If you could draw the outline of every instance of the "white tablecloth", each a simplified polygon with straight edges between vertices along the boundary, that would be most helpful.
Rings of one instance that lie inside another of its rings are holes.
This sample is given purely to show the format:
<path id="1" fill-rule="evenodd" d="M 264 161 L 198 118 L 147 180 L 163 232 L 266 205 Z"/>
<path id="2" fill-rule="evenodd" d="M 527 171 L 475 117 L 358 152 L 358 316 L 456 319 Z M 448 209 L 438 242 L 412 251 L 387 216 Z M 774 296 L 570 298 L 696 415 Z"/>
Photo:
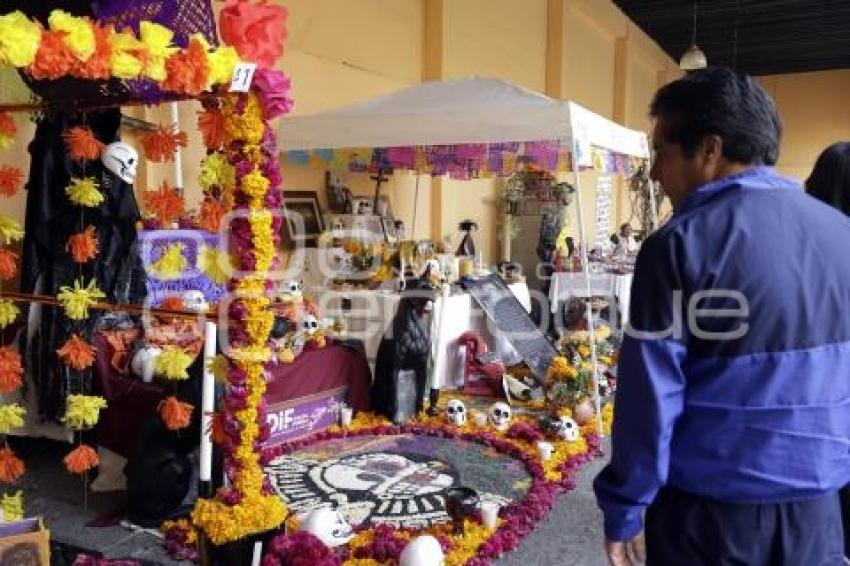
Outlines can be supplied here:
<path id="1" fill-rule="evenodd" d="M 620 323 L 625 324 L 628 320 L 631 288 L 634 274 L 615 274 L 603 273 L 590 275 L 590 296 L 600 296 L 617 297 L 620 313 Z M 549 293 L 550 306 L 552 313 L 557 313 L 559 305 L 572 297 L 588 297 L 586 280 L 584 274 L 580 272 L 555 272 L 552 277 Z"/>
<path id="2" fill-rule="evenodd" d="M 366 290 L 340 291 L 325 289 L 315 289 L 307 291 L 318 304 L 321 313 L 326 317 L 340 316 L 345 319 L 349 337 L 364 341 L 366 354 L 373 369 L 379 345 L 384 333 L 391 323 L 401 296 L 396 293 Z M 506 339 L 487 318 L 468 293 L 450 296 L 445 311 L 448 317 L 444 326 L 445 334 L 436 345 L 437 356 L 444 356 L 438 366 L 446 369 L 437 378 L 437 387 L 452 388 L 462 383 L 463 359 L 457 347 L 457 339 L 467 330 L 477 330 L 492 349 L 508 364 L 518 363 L 521 358 Z M 525 283 L 516 283 L 508 286 L 528 312 L 531 308 L 530 293 Z M 344 311 L 341 306 L 344 299 L 350 299 L 350 310 Z M 433 312 L 440 312 L 439 300 Z M 432 336 L 436 336 L 436 325 L 432 329 Z"/>

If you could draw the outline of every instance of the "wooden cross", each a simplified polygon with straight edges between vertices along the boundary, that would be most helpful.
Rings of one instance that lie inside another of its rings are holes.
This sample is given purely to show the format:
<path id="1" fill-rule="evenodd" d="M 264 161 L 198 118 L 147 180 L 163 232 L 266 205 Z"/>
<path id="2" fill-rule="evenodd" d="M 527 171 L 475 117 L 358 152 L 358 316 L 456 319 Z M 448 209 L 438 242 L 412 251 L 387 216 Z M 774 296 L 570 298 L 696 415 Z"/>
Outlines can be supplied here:
<path id="1" fill-rule="evenodd" d="M 379 167 L 376 176 L 370 176 L 370 179 L 376 182 L 374 202 L 373 205 L 373 214 L 377 214 L 378 208 L 378 202 L 382 183 L 389 181 L 389 177 L 384 175 L 392 172 L 392 168 L 385 168 Z"/>

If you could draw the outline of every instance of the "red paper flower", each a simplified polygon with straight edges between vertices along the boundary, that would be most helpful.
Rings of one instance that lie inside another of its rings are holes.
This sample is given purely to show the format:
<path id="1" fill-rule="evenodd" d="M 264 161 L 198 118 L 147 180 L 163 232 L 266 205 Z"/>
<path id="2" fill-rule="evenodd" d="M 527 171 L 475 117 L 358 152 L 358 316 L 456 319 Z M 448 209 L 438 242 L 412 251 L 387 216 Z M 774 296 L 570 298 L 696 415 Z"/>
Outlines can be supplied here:
<path id="1" fill-rule="evenodd" d="M 77 370 L 83 370 L 93 365 L 95 358 L 95 349 L 83 339 L 74 333 L 57 352 L 57 354 L 63 363 Z"/>
<path id="2" fill-rule="evenodd" d="M 226 131 L 226 121 L 223 113 L 218 108 L 209 108 L 198 112 L 198 126 L 202 134 L 205 146 L 209 149 L 217 149 L 221 147 L 224 142 Z"/>
<path id="3" fill-rule="evenodd" d="M 206 89 L 209 76 L 209 67 L 206 55 L 206 48 L 198 39 L 192 38 L 189 42 L 188 48 L 182 51 L 178 51 L 169 56 L 165 63 L 167 76 L 162 86 L 166 90 L 174 92 L 196 96 Z"/>
<path id="4" fill-rule="evenodd" d="M 246 0 L 228 0 L 220 12 L 219 24 L 221 36 L 225 44 L 232 45 L 243 60 L 256 63 L 261 67 L 273 67 L 276 60 L 284 53 L 284 43 L 287 37 L 286 20 L 289 12 L 282 6 L 271 4 L 264 0 L 253 3 Z"/>
<path id="5" fill-rule="evenodd" d="M 10 346 L 0 347 L 0 393 L 10 393 L 18 389 L 22 384 L 23 369 L 20 354 Z"/>
<path id="6" fill-rule="evenodd" d="M 220 202 L 211 198 L 207 198 L 201 203 L 197 221 L 198 227 L 209 232 L 218 233 L 222 219 L 227 212 L 227 208 Z"/>
<path id="7" fill-rule="evenodd" d="M 0 280 L 7 281 L 13 278 L 17 270 L 17 266 L 16 261 L 18 257 L 18 254 L 8 249 L 0 248 Z"/>
<path id="8" fill-rule="evenodd" d="M 96 451 L 88 445 L 82 444 L 64 457 L 63 461 L 68 471 L 75 474 L 82 474 L 91 469 L 99 465 L 99 460 Z"/>
<path id="9" fill-rule="evenodd" d="M 170 396 L 159 404 L 159 411 L 164 423 L 169 430 L 179 430 L 188 427 L 191 421 L 192 412 L 194 407 L 190 404 L 182 402 L 173 396 Z"/>
<path id="10" fill-rule="evenodd" d="M 78 60 L 71 72 L 73 76 L 88 79 L 108 79 L 111 75 L 111 65 L 112 51 L 111 37 L 113 33 L 113 26 L 102 27 L 94 21 L 91 25 L 95 40 L 95 52 L 84 62 Z"/>
<path id="11" fill-rule="evenodd" d="M 185 201 L 175 188 L 171 186 L 164 180 L 159 189 L 152 191 L 147 191 L 143 197 L 145 205 L 149 212 L 154 213 L 162 225 L 167 227 L 173 222 L 177 220 L 184 214 L 185 208 Z"/>
<path id="12" fill-rule="evenodd" d="M 7 112 L 0 112 L 0 136 L 13 138 L 16 134 L 17 130 L 16 125 L 13 118 L 11 114 Z"/>
<path id="13" fill-rule="evenodd" d="M 23 461 L 16 456 L 10 448 L 6 447 L 0 449 L 0 482 L 7 483 L 13 483 L 22 476 L 25 470 L 25 465 Z"/>
<path id="14" fill-rule="evenodd" d="M 98 242 L 96 238 L 95 230 L 94 226 L 88 226 L 84 231 L 70 236 L 66 248 L 71 255 L 74 262 L 79 263 L 85 263 L 95 258 L 98 253 Z"/>
<path id="15" fill-rule="evenodd" d="M 76 126 L 63 133 L 62 136 L 68 147 L 68 151 L 72 158 L 79 161 L 91 160 L 95 160 L 100 158 L 104 145 L 101 141 L 97 139 L 90 128 L 83 126 Z"/>
<path id="16" fill-rule="evenodd" d="M 187 147 L 188 143 L 187 134 L 182 131 L 174 131 L 177 129 L 173 126 L 161 126 L 157 129 L 142 136 L 141 141 L 145 155 L 150 160 L 155 162 L 172 161 L 175 153 L 178 147 Z"/>
<path id="17" fill-rule="evenodd" d="M 44 30 L 41 36 L 41 41 L 34 62 L 27 68 L 30 74 L 35 80 L 48 79 L 56 79 L 67 75 L 76 64 L 78 60 L 64 41 L 65 32 L 56 30 Z"/>
<path id="18" fill-rule="evenodd" d="M 0 168 L 0 195 L 7 197 L 12 197 L 17 193 L 24 178 L 24 174 L 22 170 L 16 167 L 8 165 L 2 165 Z"/>

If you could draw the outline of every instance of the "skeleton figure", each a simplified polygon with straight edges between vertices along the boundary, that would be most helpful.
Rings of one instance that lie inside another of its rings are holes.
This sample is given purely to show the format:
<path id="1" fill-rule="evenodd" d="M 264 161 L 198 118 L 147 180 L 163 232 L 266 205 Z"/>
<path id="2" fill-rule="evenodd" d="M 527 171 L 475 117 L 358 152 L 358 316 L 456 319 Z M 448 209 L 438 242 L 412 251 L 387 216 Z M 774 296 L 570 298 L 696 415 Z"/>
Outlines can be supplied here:
<path id="1" fill-rule="evenodd" d="M 445 558 L 442 548 L 438 540 L 434 537 L 430 535 L 421 535 L 411 540 L 404 549 L 400 558 L 399 566 L 442 566 Z"/>
<path id="2" fill-rule="evenodd" d="M 279 296 L 281 301 L 288 302 L 297 302 L 301 300 L 303 296 L 303 285 L 301 281 L 295 280 L 286 280 L 279 288 Z"/>
<path id="3" fill-rule="evenodd" d="M 500 431 L 505 431 L 510 424 L 512 413 L 512 408 L 503 402 L 497 402 L 490 406 L 488 413 L 488 417 L 490 424 Z"/>
<path id="4" fill-rule="evenodd" d="M 101 156 L 101 160 L 105 167 L 126 183 L 133 184 L 137 173 L 139 158 L 138 152 L 133 147 L 126 143 L 120 141 L 111 143 L 105 146 Z"/>
<path id="5" fill-rule="evenodd" d="M 339 512 L 326 508 L 320 508 L 312 511 L 301 521 L 301 529 L 315 536 L 327 546 L 333 548 L 347 543 L 353 536 L 353 532 L 352 528 L 346 521 Z"/>
<path id="6" fill-rule="evenodd" d="M 448 401 L 446 409 L 446 416 L 448 421 L 455 426 L 462 426 L 466 424 L 468 413 L 465 404 L 461 401 L 457 399 L 452 399 Z"/>

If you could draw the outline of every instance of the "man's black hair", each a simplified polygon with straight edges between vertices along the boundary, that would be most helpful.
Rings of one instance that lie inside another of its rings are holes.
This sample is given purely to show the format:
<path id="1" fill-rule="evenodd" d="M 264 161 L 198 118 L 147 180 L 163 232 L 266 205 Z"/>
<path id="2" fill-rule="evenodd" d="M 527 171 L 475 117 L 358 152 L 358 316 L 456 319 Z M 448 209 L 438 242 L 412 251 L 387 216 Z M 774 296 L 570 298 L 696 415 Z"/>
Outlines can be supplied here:
<path id="1" fill-rule="evenodd" d="M 719 135 L 723 141 L 722 155 L 726 158 L 736 163 L 774 165 L 778 159 L 781 134 L 781 122 L 772 99 L 751 77 L 737 73 L 727 68 L 717 67 L 693 72 L 661 88 L 656 94 L 650 106 L 650 115 L 654 118 L 664 118 L 662 136 L 668 141 L 681 146 L 686 157 L 693 157 L 701 141 L 708 135 Z"/>

